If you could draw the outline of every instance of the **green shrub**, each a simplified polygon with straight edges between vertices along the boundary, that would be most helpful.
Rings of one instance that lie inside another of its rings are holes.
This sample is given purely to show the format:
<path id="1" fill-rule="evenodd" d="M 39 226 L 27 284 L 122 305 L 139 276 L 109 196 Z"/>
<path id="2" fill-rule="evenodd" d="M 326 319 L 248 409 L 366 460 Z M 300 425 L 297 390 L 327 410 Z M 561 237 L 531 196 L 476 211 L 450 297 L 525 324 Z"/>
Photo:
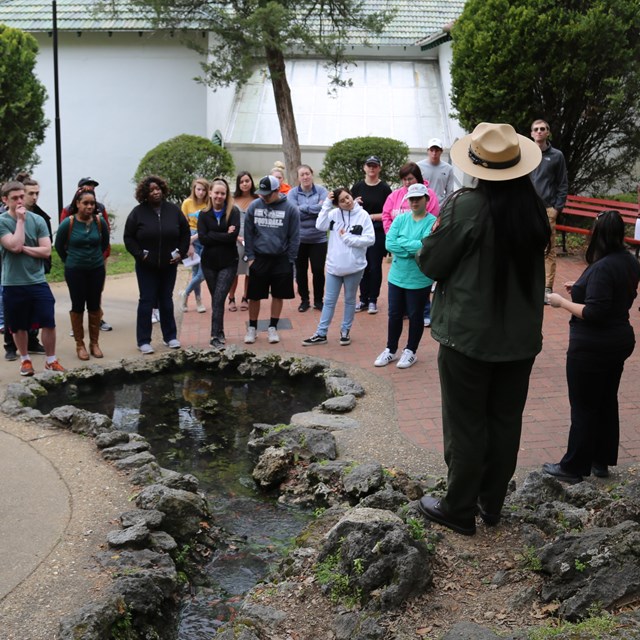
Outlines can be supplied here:
<path id="1" fill-rule="evenodd" d="M 373 137 L 360 137 L 341 140 L 330 147 L 326 155 L 323 167 L 319 174 L 328 189 L 332 189 L 342 185 L 349 188 L 356 182 L 363 178 L 363 167 L 367 158 L 373 155 L 377 156 L 382 162 L 381 180 L 395 185 L 399 182 L 398 173 L 401 166 L 407 162 L 409 149 L 405 143 L 391 138 Z"/>
<path id="2" fill-rule="evenodd" d="M 190 195 L 192 180 L 197 177 L 203 177 L 211 179 L 217 176 L 233 176 L 235 168 L 232 156 L 226 149 L 215 144 L 206 138 L 198 136 L 183 134 L 161 143 L 147 153 L 140 162 L 134 177 L 136 183 L 148 175 L 158 175 L 166 180 L 170 190 L 169 199 L 174 202 L 180 203 Z"/>

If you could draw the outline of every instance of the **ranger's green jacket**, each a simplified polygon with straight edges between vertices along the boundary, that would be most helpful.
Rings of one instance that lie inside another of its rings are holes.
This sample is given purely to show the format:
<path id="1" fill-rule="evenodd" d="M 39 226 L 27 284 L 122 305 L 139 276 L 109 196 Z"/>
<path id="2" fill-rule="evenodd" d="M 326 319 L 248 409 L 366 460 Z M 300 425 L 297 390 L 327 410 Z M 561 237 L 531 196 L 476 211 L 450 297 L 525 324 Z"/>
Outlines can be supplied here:
<path id="1" fill-rule="evenodd" d="M 507 273 L 506 294 L 500 301 L 495 294 L 494 275 L 495 254 L 493 222 L 486 202 L 480 193 L 470 190 L 450 198 L 441 211 L 439 225 L 432 234 L 423 239 L 422 247 L 416 256 L 421 271 L 438 282 L 433 300 L 431 334 L 435 340 L 474 359 L 492 362 L 515 361 L 534 357 L 542 349 L 542 328 L 545 279 L 544 256 L 542 251 L 531 265 L 534 277 L 534 285 L 530 293 L 524 293 L 512 269 Z"/>

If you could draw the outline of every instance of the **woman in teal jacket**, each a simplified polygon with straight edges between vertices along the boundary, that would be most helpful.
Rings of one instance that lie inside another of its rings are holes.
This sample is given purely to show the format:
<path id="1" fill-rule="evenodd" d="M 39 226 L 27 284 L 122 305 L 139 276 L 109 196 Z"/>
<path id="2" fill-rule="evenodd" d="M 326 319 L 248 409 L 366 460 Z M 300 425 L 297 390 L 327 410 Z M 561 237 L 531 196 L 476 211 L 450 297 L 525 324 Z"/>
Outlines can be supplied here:
<path id="1" fill-rule="evenodd" d="M 433 280 L 422 273 L 415 260 L 415 254 L 422 246 L 422 239 L 429 235 L 436 218 L 426 210 L 429 202 L 429 191 L 424 184 L 417 183 L 410 185 L 403 199 L 409 200 L 410 210 L 397 216 L 393 221 L 386 236 L 386 249 L 394 256 L 388 277 L 388 325 L 387 346 L 374 362 L 375 366 L 382 367 L 398 359 L 398 343 L 402 333 L 404 316 L 409 316 L 409 328 L 407 342 L 396 367 L 403 369 L 411 367 L 417 360 L 416 353 L 424 331 L 423 313 Z"/>
<path id="2" fill-rule="evenodd" d="M 96 200 L 93 188 L 81 187 L 76 193 L 69 208 L 69 216 L 60 224 L 56 234 L 55 248 L 65 266 L 64 272 L 71 299 L 70 317 L 78 359 L 85 361 L 90 359 L 84 341 L 84 311 L 86 305 L 89 321 L 89 351 L 93 357 L 102 358 L 103 354 L 98 343 L 101 320 L 101 296 L 106 276 L 104 254 L 109 245 L 109 230 L 100 215 L 96 215 Z"/>

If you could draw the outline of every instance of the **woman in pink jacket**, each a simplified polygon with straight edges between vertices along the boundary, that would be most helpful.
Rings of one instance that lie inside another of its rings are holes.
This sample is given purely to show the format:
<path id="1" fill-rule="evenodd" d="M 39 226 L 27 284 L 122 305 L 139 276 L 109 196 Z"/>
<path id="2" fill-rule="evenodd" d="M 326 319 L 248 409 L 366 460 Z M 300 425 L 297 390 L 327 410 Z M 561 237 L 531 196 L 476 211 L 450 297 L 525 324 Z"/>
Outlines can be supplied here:
<path id="1" fill-rule="evenodd" d="M 391 193 L 387 198 L 382 211 L 382 220 L 385 233 L 387 233 L 393 220 L 398 215 L 411 210 L 407 200 L 403 200 L 410 185 L 423 182 L 428 189 L 428 201 L 427 212 L 437 217 L 439 213 L 440 206 L 436 194 L 429 186 L 428 181 L 424 180 L 420 169 L 416 163 L 412 162 L 408 162 L 401 167 L 399 174 L 403 186 Z"/>

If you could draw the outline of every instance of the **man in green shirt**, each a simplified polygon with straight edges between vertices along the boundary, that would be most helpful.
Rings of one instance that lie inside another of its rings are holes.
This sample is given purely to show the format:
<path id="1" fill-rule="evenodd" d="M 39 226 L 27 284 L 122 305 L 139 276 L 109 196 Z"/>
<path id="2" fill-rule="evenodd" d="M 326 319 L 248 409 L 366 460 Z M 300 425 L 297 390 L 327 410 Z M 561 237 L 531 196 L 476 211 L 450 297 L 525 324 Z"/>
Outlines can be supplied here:
<path id="1" fill-rule="evenodd" d="M 27 210 L 24 204 L 25 191 L 22 183 L 13 181 L 3 184 L 1 192 L 2 200 L 8 210 L 0 216 L 0 250 L 2 254 L 2 280 L 6 327 L 12 332 L 21 360 L 20 374 L 24 376 L 32 376 L 34 371 L 28 352 L 28 329 L 40 327 L 46 355 L 45 370 L 64 371 L 55 354 L 56 337 L 55 328 L 55 302 L 44 273 L 44 262 L 51 254 L 51 242 L 48 230 L 43 220 Z"/>

